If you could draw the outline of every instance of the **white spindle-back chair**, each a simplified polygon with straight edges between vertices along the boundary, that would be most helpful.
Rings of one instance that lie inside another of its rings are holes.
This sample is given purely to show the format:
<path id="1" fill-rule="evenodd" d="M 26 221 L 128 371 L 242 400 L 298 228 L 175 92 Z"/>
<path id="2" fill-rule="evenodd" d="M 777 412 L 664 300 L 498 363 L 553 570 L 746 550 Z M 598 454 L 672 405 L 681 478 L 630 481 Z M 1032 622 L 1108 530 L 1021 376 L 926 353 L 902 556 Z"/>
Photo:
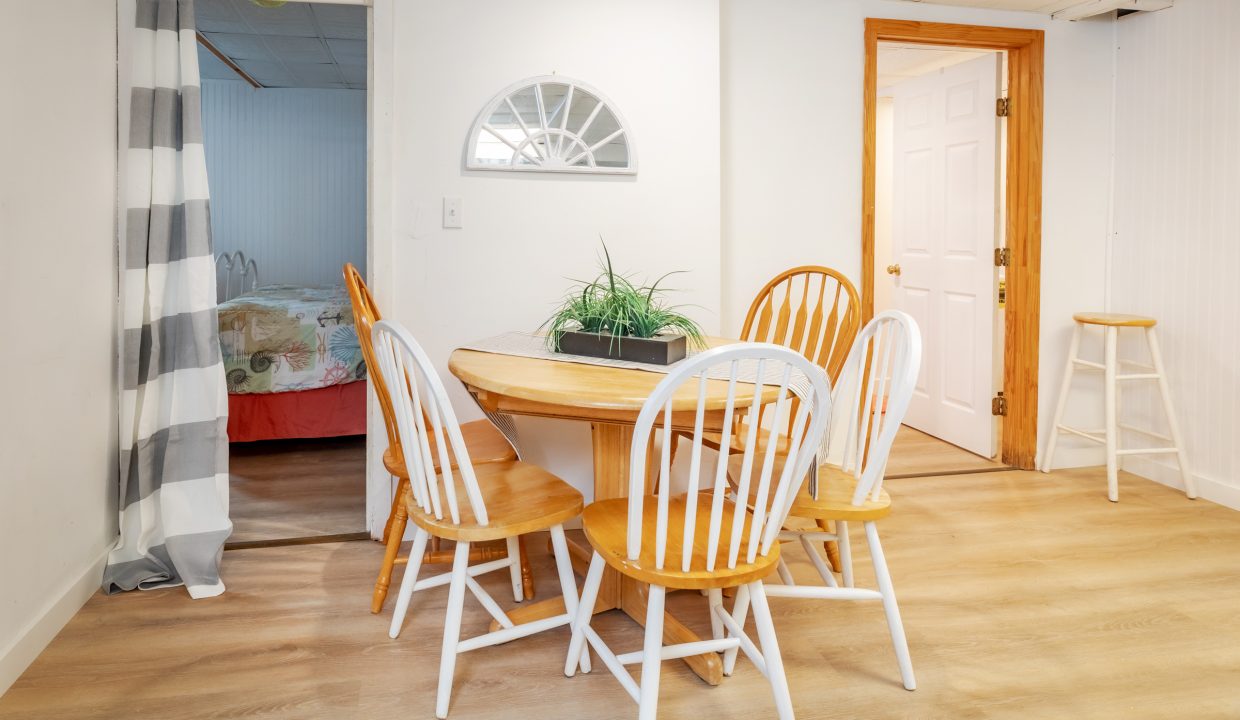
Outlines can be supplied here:
<path id="1" fill-rule="evenodd" d="M 835 532 L 786 529 L 781 535 L 782 540 L 799 540 L 826 586 L 797 586 L 781 558 L 780 574 L 786 584 L 767 586 L 768 596 L 850 600 L 875 599 L 882 600 L 905 688 L 915 690 L 915 679 L 899 610 L 875 523 L 890 513 L 892 501 L 881 487 L 888 456 L 910 401 L 920 368 L 921 336 L 913 317 L 896 310 L 878 314 L 861 332 L 850 353 L 835 392 L 833 426 L 827 455 L 832 463 L 819 466 L 819 494 L 813 498 L 805 488 L 792 499 L 790 516 L 819 521 L 835 521 Z M 854 588 L 848 522 L 863 522 L 879 590 Z M 843 567 L 841 588 L 813 543 L 834 539 L 839 541 Z"/>
<path id="2" fill-rule="evenodd" d="M 514 460 L 474 465 L 445 389 L 426 353 L 403 327 L 387 320 L 374 324 L 372 339 L 378 366 L 389 392 L 410 480 L 404 500 L 410 519 L 418 526 L 389 632 L 392 639 L 398 636 L 414 591 L 445 584 L 450 586 L 444 629 L 436 712 L 439 719 L 447 716 L 457 654 L 511 640 L 572 623 L 578 598 L 562 524 L 582 511 L 582 495 L 557 477 L 533 465 Z M 550 530 L 566 613 L 516 626 L 475 578 L 489 572 L 520 567 L 515 542 L 518 535 L 541 530 Z M 459 636 L 465 594 L 467 587 L 502 629 L 462 641 Z M 452 572 L 421 580 L 417 577 L 429 537 L 456 541 Z M 509 557 L 469 566 L 471 542 L 508 540 Z"/>
<path id="3" fill-rule="evenodd" d="M 603 501 L 587 506 L 582 523 L 594 552 L 583 591 L 565 670 L 571 677 L 587 640 L 637 703 L 641 720 L 655 718 L 661 661 L 714 651 L 724 653 L 724 673 L 732 674 L 738 649 L 743 651 L 770 681 L 780 718 L 792 718 L 792 706 L 761 579 L 775 570 L 779 552 L 778 537 L 792 499 L 805 479 L 826 431 L 832 401 L 826 373 L 799 353 L 774 344 L 742 343 L 709 350 L 688 360 L 658 385 L 637 417 L 630 459 L 629 497 Z M 616 656 L 589 625 L 605 564 L 649 585 L 644 650 Z M 714 639 L 668 646 L 662 644 L 665 589 L 706 589 Z M 685 425 L 689 412 L 693 418 L 692 427 L 680 427 L 692 441 L 687 495 L 673 497 L 669 478 L 674 419 Z M 722 588 L 737 587 L 738 608 L 753 606 L 761 650 L 744 633 L 743 609 L 728 613 L 722 604 Z M 759 500 L 751 512 L 729 497 L 727 474 L 729 455 L 739 454 L 742 468 L 734 477 L 742 498 L 751 490 Z M 713 470 L 704 466 L 702 448 L 708 418 L 724 438 Z M 707 383 L 727 382 L 725 406 L 707 408 Z M 729 436 L 734 427 L 743 427 L 748 436 L 740 450 L 733 450 Z M 640 687 L 623 665 L 642 663 Z M 657 495 L 647 495 L 648 473 L 658 474 Z M 657 433 L 662 447 L 655 454 L 650 441 Z M 733 423 L 743 413 L 750 422 Z"/>

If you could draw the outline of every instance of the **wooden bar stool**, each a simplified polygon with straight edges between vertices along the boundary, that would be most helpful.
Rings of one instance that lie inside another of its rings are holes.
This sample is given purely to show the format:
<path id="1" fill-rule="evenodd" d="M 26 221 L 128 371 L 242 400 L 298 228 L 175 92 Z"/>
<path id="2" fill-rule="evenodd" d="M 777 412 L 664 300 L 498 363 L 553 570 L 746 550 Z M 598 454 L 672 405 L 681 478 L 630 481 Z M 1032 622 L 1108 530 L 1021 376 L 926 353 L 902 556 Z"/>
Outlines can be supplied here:
<path id="1" fill-rule="evenodd" d="M 1146 454 L 1176 454 L 1187 497 L 1194 498 L 1198 495 L 1189 467 L 1182 437 L 1172 404 L 1155 328 L 1155 318 L 1135 315 L 1085 312 L 1074 314 L 1075 327 L 1069 350 L 1065 373 L 1055 413 L 1052 431 L 1040 470 L 1050 472 L 1059 432 L 1069 433 L 1106 446 L 1108 497 L 1113 502 L 1118 502 L 1118 460 L 1120 456 Z M 1063 425 L 1063 416 L 1074 372 L 1077 368 L 1104 372 L 1105 426 L 1102 431 L 1089 431 Z M 1117 422 L 1119 382 L 1151 379 L 1157 382 L 1171 436 Z M 1118 332 L 1122 328 L 1143 328 L 1153 366 L 1117 359 Z M 1104 332 L 1104 363 L 1098 363 L 1078 357 L 1081 336 L 1086 325 L 1101 326 Z M 1119 448 L 1120 430 L 1135 432 L 1162 440 L 1169 445 L 1153 448 Z M 1134 368 L 1139 372 L 1119 373 L 1118 368 L 1120 364 Z"/>

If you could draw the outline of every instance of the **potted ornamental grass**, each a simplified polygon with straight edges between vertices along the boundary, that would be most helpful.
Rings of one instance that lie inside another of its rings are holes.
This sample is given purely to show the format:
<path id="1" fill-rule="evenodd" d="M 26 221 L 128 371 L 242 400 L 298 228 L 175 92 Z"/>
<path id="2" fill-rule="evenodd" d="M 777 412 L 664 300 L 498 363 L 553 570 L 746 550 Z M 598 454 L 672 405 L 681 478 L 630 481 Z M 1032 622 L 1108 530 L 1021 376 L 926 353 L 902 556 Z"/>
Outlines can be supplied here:
<path id="1" fill-rule="evenodd" d="M 691 343 L 697 349 L 705 346 L 703 334 L 697 323 L 664 302 L 665 290 L 658 286 L 673 273 L 666 274 L 650 285 L 639 285 L 629 277 L 615 272 L 605 243 L 599 273 L 593 281 L 582 281 L 580 286 L 571 290 L 555 313 L 542 326 L 548 328 L 548 344 L 554 352 L 666 365 L 684 358 Z"/>

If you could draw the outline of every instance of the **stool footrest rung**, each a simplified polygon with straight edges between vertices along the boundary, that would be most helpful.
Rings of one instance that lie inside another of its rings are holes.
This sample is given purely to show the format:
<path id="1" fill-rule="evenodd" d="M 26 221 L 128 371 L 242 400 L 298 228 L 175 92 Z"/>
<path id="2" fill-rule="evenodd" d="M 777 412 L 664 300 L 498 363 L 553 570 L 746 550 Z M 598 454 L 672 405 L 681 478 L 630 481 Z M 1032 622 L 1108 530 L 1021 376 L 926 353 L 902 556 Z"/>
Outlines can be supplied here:
<path id="1" fill-rule="evenodd" d="M 1122 423 L 1118 425 L 1119 429 L 1134 432 L 1168 442 L 1174 442 L 1173 438 L 1165 434 L 1156 432 L 1146 429 L 1137 427 L 1127 424 Z"/>
<path id="2" fill-rule="evenodd" d="M 1062 425 L 1057 426 L 1058 430 L 1079 436 L 1097 443 L 1102 444 L 1106 443 L 1106 438 L 1083 430 L 1060 424 Z"/>
<path id="3" fill-rule="evenodd" d="M 1079 358 L 1073 358 L 1072 362 L 1076 365 L 1083 367 L 1100 371 L 1105 371 L 1105 365 L 1103 364 Z"/>
<path id="4" fill-rule="evenodd" d="M 1142 373 L 1138 374 L 1116 374 L 1116 381 L 1142 380 L 1157 380 L 1160 376 L 1156 373 Z"/>
<path id="5" fill-rule="evenodd" d="M 1177 447 L 1165 447 L 1161 448 L 1142 448 L 1120 449 L 1116 449 L 1116 455 L 1120 456 L 1150 454 L 1173 454 L 1179 451 Z"/>

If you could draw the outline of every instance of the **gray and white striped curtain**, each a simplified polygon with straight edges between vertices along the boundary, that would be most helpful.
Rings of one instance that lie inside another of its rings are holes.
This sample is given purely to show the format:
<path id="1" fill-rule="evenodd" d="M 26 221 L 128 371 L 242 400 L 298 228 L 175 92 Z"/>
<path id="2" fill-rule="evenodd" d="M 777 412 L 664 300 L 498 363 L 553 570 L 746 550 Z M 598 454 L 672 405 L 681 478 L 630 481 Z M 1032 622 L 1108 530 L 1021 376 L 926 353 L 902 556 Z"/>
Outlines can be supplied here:
<path id="1" fill-rule="evenodd" d="M 211 245 L 207 178 L 202 139 L 199 76 L 192 0 L 138 0 L 133 46 L 131 111 L 124 194 L 127 208 L 122 291 L 124 389 L 121 404 L 121 538 L 110 555 L 103 582 L 105 592 L 185 585 L 193 598 L 216 596 L 225 590 L 218 574 L 223 545 L 232 530 L 228 515 L 227 397 L 217 329 L 215 268 Z"/>

